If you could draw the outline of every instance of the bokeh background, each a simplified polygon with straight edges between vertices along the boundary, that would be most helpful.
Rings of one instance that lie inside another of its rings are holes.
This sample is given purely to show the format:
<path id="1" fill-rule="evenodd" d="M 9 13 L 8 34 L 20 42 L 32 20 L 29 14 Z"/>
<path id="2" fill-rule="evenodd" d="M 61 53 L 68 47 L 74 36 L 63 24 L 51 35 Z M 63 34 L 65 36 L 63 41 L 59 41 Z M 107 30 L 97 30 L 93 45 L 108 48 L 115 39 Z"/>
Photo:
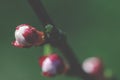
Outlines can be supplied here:
<path id="1" fill-rule="evenodd" d="M 93 56 L 98 56 L 102 58 L 104 62 L 106 70 L 108 68 L 112 70 L 118 77 L 120 80 L 120 75 L 119 77 L 120 71 L 120 40 L 120 4 L 119 6 L 120 1 L 118 0 L 42 0 L 43 3 L 49 14 L 57 26 L 63 30 L 66 34 L 68 37 L 68 41 L 71 46 L 75 52 L 81 63 L 85 58 Z M 14 31 L 16 26 L 20 24 L 26 23 L 36 27 L 37 29 L 42 30 L 42 26 L 36 15 L 33 11 L 31 7 L 28 3 L 27 0 L 0 0 L 0 80 L 63 80 L 80 80 L 79 78 L 60 75 L 54 78 L 46 78 L 41 76 L 40 68 L 38 64 L 38 58 L 43 54 L 42 52 L 42 48 L 40 47 L 34 47 L 27 49 L 22 49 L 11 46 L 11 43 L 14 39 Z"/>

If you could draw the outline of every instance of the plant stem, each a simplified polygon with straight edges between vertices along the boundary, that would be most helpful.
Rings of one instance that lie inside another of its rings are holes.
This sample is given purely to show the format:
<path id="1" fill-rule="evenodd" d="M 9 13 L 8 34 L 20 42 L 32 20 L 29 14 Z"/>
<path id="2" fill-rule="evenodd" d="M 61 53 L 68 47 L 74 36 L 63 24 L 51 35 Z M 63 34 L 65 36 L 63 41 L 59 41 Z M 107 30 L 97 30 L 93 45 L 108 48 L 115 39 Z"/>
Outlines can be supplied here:
<path id="1" fill-rule="evenodd" d="M 44 53 L 43 51 L 44 55 L 48 55 L 54 52 L 53 51 L 51 44 L 48 43 L 43 45 Z"/>
<path id="2" fill-rule="evenodd" d="M 70 69 L 68 72 L 68 75 L 74 75 L 72 76 L 82 77 L 83 79 L 84 80 L 96 80 L 94 78 L 87 74 L 82 70 L 81 65 L 75 55 L 75 54 L 70 47 L 66 41 L 61 41 L 59 45 L 56 46 L 63 54 L 70 65 L 71 68 Z M 43 6 L 42 2 L 40 1 L 42 0 L 28 0 L 33 9 L 38 17 L 42 23 L 42 24 L 45 28 L 45 25 L 50 24 L 52 24 L 54 28 L 53 27 L 53 31 L 52 29 L 53 33 L 60 31 L 56 29 L 58 28 L 55 27 L 55 25 L 48 15 L 44 7 Z"/>

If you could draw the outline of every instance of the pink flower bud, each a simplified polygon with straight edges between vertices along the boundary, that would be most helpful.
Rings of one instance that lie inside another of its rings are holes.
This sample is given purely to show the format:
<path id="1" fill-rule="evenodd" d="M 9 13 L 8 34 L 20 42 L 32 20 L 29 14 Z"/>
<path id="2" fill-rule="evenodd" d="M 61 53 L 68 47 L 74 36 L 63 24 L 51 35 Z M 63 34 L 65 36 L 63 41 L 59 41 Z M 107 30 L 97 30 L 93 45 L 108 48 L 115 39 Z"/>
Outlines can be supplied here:
<path id="1" fill-rule="evenodd" d="M 44 41 L 44 33 L 39 31 L 33 27 L 29 25 L 26 24 L 22 24 L 16 27 L 15 35 L 15 39 L 17 39 L 13 42 L 12 43 L 13 46 L 21 48 L 35 46 L 37 46 L 43 43 Z"/>
<path id="2" fill-rule="evenodd" d="M 92 57 L 88 58 L 83 62 L 82 67 L 83 69 L 86 73 L 91 75 L 96 76 L 100 75 L 103 70 L 102 71 L 103 67 L 102 63 L 101 59 L 100 59 L 96 57 Z"/>
<path id="3" fill-rule="evenodd" d="M 63 72 L 64 72 L 65 68 L 65 66 L 63 60 L 56 54 L 49 54 L 51 55 L 41 57 L 39 61 L 39 63 L 42 69 L 42 72 L 43 76 L 50 77 L 57 75 L 55 74 L 59 74 Z"/>

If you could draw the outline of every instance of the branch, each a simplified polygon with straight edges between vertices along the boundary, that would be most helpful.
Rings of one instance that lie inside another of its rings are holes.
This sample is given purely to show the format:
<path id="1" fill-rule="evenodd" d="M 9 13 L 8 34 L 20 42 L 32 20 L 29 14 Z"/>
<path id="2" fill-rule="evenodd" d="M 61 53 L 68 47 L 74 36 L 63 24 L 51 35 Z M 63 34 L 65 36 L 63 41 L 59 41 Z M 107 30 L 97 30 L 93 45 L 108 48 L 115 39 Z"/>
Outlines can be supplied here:
<path id="1" fill-rule="evenodd" d="M 38 17 L 40 21 L 41 21 L 43 26 L 48 25 L 46 24 L 50 24 L 54 25 L 52 21 L 46 11 L 41 1 L 42 0 L 28 0 L 29 3 Z"/>

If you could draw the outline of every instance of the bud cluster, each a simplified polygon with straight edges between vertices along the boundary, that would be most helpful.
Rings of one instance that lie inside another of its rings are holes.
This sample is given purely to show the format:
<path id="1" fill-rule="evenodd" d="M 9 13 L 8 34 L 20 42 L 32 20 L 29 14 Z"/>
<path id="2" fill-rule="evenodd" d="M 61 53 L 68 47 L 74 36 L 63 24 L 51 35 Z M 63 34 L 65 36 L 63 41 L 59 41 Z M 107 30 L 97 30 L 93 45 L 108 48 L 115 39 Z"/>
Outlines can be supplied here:
<path id="1" fill-rule="evenodd" d="M 19 48 L 28 48 L 34 46 L 38 46 L 44 43 L 45 43 L 45 35 L 47 35 L 43 32 L 38 30 L 34 27 L 31 26 L 27 24 L 20 24 L 22 25 L 18 25 L 16 28 L 15 33 L 15 41 L 12 42 L 12 45 Z M 47 77 L 51 77 L 64 72 L 65 71 L 65 67 L 64 62 L 58 54 L 54 53 L 51 53 L 48 55 L 40 57 L 39 62 L 39 64 L 42 69 L 42 75 Z M 48 47 L 48 48 L 52 49 L 49 47 Z M 46 47 L 45 50 L 47 50 Z"/>
<path id="2" fill-rule="evenodd" d="M 15 34 L 15 41 L 12 42 L 12 45 L 19 48 L 28 48 L 34 46 L 39 46 L 43 44 L 47 43 L 46 39 L 50 40 L 51 41 L 48 41 L 49 42 L 53 42 L 52 43 L 56 42 L 53 40 L 56 40 L 58 44 L 59 43 L 61 42 L 59 41 L 63 39 L 57 35 L 57 37 L 52 34 L 51 35 L 52 27 L 51 29 L 50 25 L 46 27 L 48 28 L 46 32 L 40 31 L 36 29 L 37 28 L 31 26 L 27 24 L 21 24 L 16 27 Z M 68 71 L 68 68 L 65 63 L 60 56 L 56 53 L 50 52 L 50 53 L 39 58 L 39 64 L 41 68 L 42 72 L 42 75 L 47 77 L 51 77 L 56 75 L 59 74 L 66 72 L 67 69 Z M 90 75 L 95 76 L 96 76 L 100 75 L 103 70 L 103 65 L 101 59 L 96 57 L 92 57 L 88 58 L 84 61 L 83 62 L 82 67 L 83 71 Z M 47 51 L 45 52 L 50 51 L 51 51 L 50 48 L 51 50 L 50 46 L 45 47 L 43 48 Z M 50 39 L 52 39 L 52 41 L 51 40 Z M 63 35 L 62 36 L 63 38 Z M 46 37 L 47 35 L 47 38 Z"/>

